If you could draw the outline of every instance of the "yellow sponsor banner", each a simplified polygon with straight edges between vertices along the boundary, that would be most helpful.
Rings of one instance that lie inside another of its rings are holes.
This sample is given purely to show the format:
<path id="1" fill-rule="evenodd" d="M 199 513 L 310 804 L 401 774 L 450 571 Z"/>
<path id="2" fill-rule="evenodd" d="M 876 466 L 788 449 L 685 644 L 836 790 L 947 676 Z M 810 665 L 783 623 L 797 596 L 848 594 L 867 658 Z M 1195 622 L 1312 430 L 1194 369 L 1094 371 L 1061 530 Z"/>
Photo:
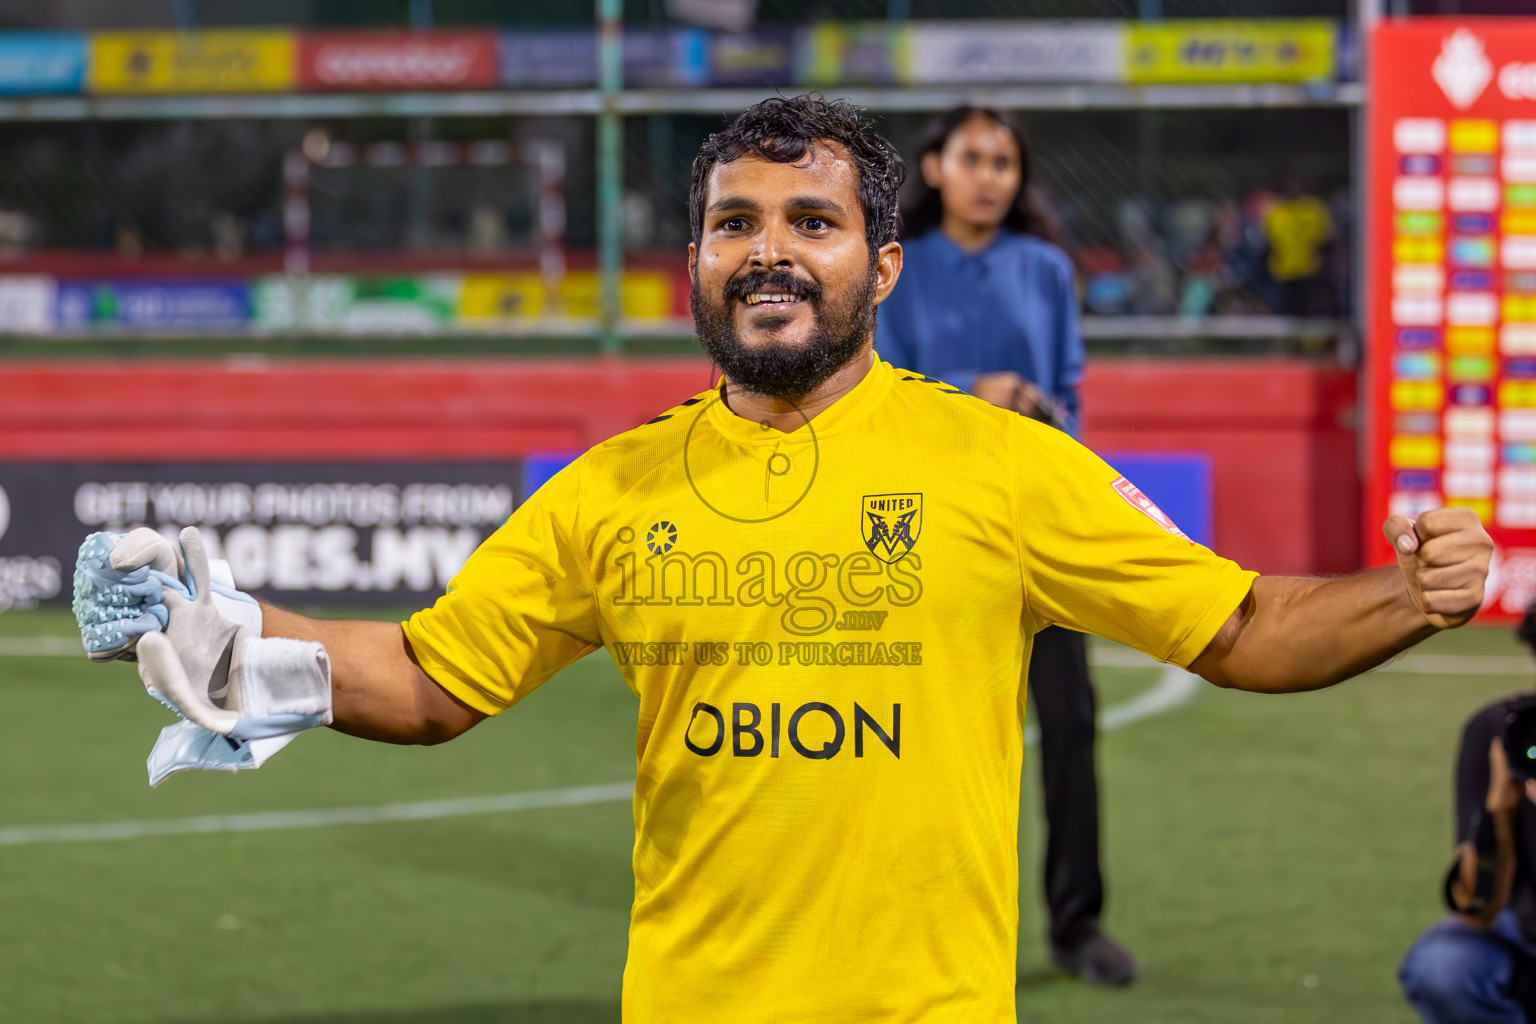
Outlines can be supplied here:
<path id="1" fill-rule="evenodd" d="M 805 85 L 892 84 L 913 81 L 914 27 L 906 22 L 874 21 L 816 21 L 806 30 L 795 77 L 796 83 Z"/>
<path id="2" fill-rule="evenodd" d="M 1514 209 L 1508 209 L 1501 216 L 1501 231 L 1506 234 L 1519 234 L 1523 235 L 1536 234 L 1536 210 Z"/>
<path id="3" fill-rule="evenodd" d="M 1449 147 L 1453 152 L 1476 153 L 1491 153 L 1497 150 L 1499 137 L 1498 124 L 1491 120 L 1455 120 L 1450 123 L 1449 140 Z"/>
<path id="4" fill-rule="evenodd" d="M 1493 353 L 1495 346 L 1495 331 L 1492 327 L 1472 326 L 1454 326 L 1446 328 L 1445 341 L 1447 351 L 1453 355 L 1487 355 Z"/>
<path id="5" fill-rule="evenodd" d="M 134 93 L 277 92 L 295 89 L 296 36 L 292 33 L 266 30 L 259 31 L 233 30 L 190 32 L 161 32 L 139 31 L 94 33 L 90 36 L 89 89 L 97 93 Z"/>
<path id="6" fill-rule="evenodd" d="M 1444 261 L 1444 244 L 1440 238 L 1420 237 L 1398 237 L 1394 239 L 1393 250 L 1394 262 L 1401 264 L 1438 264 Z"/>
<path id="7" fill-rule="evenodd" d="M 500 320 L 557 316 L 588 318 L 599 316 L 601 287 L 595 271 L 573 271 L 562 279 L 553 302 L 546 302 L 546 287 L 540 275 L 532 272 L 466 275 L 460 303 L 459 315 L 464 321 L 485 323 Z M 621 299 L 623 317 L 640 319 L 656 319 L 668 316 L 672 309 L 672 283 L 670 275 L 657 271 L 626 271 L 623 277 Z"/>
<path id="8" fill-rule="evenodd" d="M 1506 380 L 1500 383 L 1498 390 L 1498 403 L 1501 408 L 1536 408 L 1536 381 L 1520 380 Z"/>
<path id="9" fill-rule="evenodd" d="M 1391 385 L 1391 405 L 1394 410 L 1403 411 L 1438 411 L 1443 403 L 1443 388 L 1441 384 L 1433 382 L 1396 381 Z"/>
<path id="10" fill-rule="evenodd" d="M 1389 456 L 1391 467 L 1399 469 L 1441 468 L 1441 442 L 1438 438 L 1430 437 L 1398 436 L 1391 439 Z"/>
<path id="11" fill-rule="evenodd" d="M 1181 20 L 1135 25 L 1127 29 L 1126 78 L 1132 84 L 1221 82 L 1309 82 L 1330 80 L 1335 76 L 1336 30 L 1332 19 L 1221 20 Z"/>

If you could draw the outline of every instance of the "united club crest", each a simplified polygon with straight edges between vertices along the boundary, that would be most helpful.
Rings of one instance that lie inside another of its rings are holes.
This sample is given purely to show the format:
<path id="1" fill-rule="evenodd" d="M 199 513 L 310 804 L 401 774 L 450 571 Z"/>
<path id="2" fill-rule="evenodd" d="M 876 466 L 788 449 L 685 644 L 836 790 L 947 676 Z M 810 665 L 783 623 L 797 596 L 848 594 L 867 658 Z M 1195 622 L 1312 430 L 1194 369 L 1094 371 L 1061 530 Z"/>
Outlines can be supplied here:
<path id="1" fill-rule="evenodd" d="M 867 549 L 884 562 L 895 563 L 913 549 L 920 534 L 922 523 L 922 493 L 899 493 L 864 496 L 861 512 L 861 531 Z"/>

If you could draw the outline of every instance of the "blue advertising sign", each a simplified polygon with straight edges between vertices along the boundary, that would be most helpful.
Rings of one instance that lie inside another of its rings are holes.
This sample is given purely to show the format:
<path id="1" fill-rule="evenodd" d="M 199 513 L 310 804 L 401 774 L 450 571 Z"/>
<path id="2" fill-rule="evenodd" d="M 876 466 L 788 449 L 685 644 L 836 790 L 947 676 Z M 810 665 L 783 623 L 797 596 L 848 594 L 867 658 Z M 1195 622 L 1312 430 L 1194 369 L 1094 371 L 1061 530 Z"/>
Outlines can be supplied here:
<path id="1" fill-rule="evenodd" d="M 590 30 L 563 29 L 508 32 L 499 37 L 500 82 L 507 87 L 579 88 L 597 85 L 597 36 Z M 710 33 L 699 28 L 630 28 L 623 33 L 621 45 L 624 84 L 631 87 L 694 87 L 709 84 Z"/>
<path id="2" fill-rule="evenodd" d="M 555 29 L 522 31 L 499 36 L 499 55 L 501 82 L 506 87 L 525 87 L 572 88 L 591 87 L 597 83 L 597 43 L 595 34 L 589 29 Z"/>
<path id="3" fill-rule="evenodd" d="M 226 279 L 200 280 L 152 280 L 60 280 L 57 293 L 57 329 L 67 332 L 103 328 L 154 330 L 172 328 L 247 328 L 252 316 L 250 291 L 246 282 Z"/>
<path id="4" fill-rule="evenodd" d="M 580 456 L 582 451 L 532 452 L 523 459 L 522 492 L 524 500 Z"/>
<path id="5" fill-rule="evenodd" d="M 710 34 L 701 28 L 661 28 L 633 29 L 625 32 L 622 39 L 624 83 L 632 87 L 699 87 L 709 83 L 709 50 Z"/>
<path id="6" fill-rule="evenodd" d="M 1100 453 L 1101 457 L 1134 484 L 1148 497 L 1194 542 L 1208 546 L 1213 545 L 1214 519 L 1214 493 L 1211 456 L 1205 452 L 1122 451 Z"/>
<path id="7" fill-rule="evenodd" d="M 0 34 L 0 94 L 16 95 L 78 93 L 82 91 L 86 56 L 85 36 L 71 33 L 13 32 Z"/>

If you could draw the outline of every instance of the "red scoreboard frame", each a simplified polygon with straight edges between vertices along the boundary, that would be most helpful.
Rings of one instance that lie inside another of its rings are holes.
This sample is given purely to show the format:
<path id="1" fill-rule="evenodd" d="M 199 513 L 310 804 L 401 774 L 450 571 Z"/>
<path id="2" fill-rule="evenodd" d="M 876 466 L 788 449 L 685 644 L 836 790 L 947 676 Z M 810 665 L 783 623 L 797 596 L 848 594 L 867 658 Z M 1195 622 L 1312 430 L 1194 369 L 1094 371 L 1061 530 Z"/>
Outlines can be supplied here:
<path id="1" fill-rule="evenodd" d="M 1368 93 L 1368 173 L 1365 553 L 1368 564 L 1390 563 L 1394 558 L 1380 532 L 1381 523 L 1392 511 L 1412 516 L 1443 503 L 1476 509 L 1498 545 L 1484 617 L 1515 617 L 1536 597 L 1536 19 L 1421 19 L 1384 21 L 1371 34 Z"/>

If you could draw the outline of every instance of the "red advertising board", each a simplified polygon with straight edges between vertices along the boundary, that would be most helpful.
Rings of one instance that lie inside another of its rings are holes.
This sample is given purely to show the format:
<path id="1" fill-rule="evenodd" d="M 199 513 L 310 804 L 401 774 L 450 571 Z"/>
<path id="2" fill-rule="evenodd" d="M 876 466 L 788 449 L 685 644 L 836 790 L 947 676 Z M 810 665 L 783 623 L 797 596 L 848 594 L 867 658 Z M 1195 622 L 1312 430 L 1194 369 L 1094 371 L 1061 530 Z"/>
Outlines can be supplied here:
<path id="1" fill-rule="evenodd" d="M 1379 527 L 1390 512 L 1411 516 L 1443 504 L 1475 508 L 1498 545 L 1484 615 L 1517 617 L 1536 596 L 1536 19 L 1437 19 L 1383 21 L 1373 33 L 1370 50 L 1367 364 L 1366 557 L 1372 565 L 1392 561 Z"/>
<path id="2" fill-rule="evenodd" d="M 499 83 L 495 32 L 487 31 L 426 31 L 422 32 L 306 33 L 299 38 L 298 74 L 301 87 L 311 90 L 407 90 L 492 88 Z"/>

